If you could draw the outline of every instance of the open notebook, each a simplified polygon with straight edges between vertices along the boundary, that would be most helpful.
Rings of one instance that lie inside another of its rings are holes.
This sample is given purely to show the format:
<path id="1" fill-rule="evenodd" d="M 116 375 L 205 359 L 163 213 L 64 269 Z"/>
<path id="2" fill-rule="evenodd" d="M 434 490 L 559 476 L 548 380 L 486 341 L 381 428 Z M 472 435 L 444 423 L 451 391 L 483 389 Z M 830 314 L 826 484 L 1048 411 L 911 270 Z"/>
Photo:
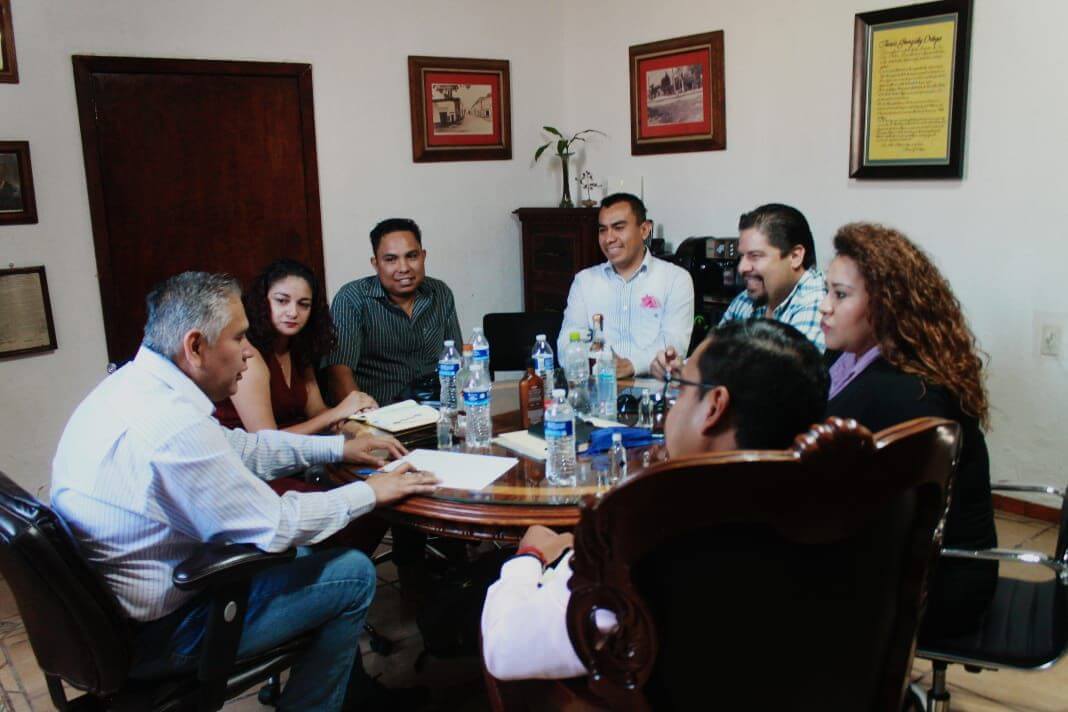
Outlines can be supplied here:
<path id="1" fill-rule="evenodd" d="M 391 433 L 399 433 L 436 423 L 439 417 L 437 410 L 428 406 L 420 404 L 413 400 L 407 400 L 371 411 L 352 415 L 350 419 L 365 423 Z"/>

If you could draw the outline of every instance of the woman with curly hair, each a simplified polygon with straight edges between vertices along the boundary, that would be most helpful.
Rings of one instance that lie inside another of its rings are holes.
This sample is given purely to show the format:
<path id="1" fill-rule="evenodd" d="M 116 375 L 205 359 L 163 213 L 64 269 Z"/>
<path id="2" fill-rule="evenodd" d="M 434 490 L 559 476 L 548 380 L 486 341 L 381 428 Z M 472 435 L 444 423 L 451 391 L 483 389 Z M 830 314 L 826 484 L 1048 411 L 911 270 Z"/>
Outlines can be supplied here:
<path id="1" fill-rule="evenodd" d="M 980 350 L 949 284 L 930 259 L 901 233 L 875 224 L 855 223 L 840 228 L 834 239 L 836 254 L 826 273 L 827 293 L 820 308 L 827 347 L 842 352 L 831 368 L 828 414 L 854 418 L 873 432 L 917 417 L 934 416 L 960 422 L 963 440 L 944 537 L 944 546 L 977 549 L 996 547 L 988 454 L 983 432 L 990 420 Z M 997 574 L 997 563 L 943 558 L 933 572 L 924 629 L 942 635 L 962 634 L 977 628 L 993 595 Z"/>
<path id="2" fill-rule="evenodd" d="M 311 270 L 299 262 L 284 259 L 273 262 L 255 279 L 242 298 L 249 321 L 248 338 L 255 351 L 239 384 L 237 393 L 217 406 L 216 417 L 227 428 L 243 427 L 248 432 L 270 429 L 305 434 L 314 434 L 332 428 L 352 414 L 373 405 L 364 393 L 353 392 L 334 408 L 328 408 L 322 398 L 315 374 L 315 365 L 335 344 L 336 336 L 323 291 Z"/>

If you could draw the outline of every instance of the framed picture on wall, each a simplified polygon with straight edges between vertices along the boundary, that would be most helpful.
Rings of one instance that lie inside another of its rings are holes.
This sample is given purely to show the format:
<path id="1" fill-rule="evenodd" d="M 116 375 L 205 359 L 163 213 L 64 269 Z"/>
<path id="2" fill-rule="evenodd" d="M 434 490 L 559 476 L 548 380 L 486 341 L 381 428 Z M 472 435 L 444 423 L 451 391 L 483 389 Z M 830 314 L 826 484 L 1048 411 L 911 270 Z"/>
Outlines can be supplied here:
<path id="1" fill-rule="evenodd" d="M 509 60 L 408 56 L 413 160 L 419 162 L 490 160 L 503 160 L 512 158 Z"/>
<path id="2" fill-rule="evenodd" d="M 44 266 L 31 267 L 0 270 L 0 358 L 54 350 L 58 348 Z"/>
<path id="3" fill-rule="evenodd" d="M 13 27 L 10 0 L 0 0 L 0 83 L 18 83 L 18 76 Z"/>
<path id="4" fill-rule="evenodd" d="M 7 224 L 29 224 L 38 222 L 30 159 L 29 144 L 24 141 L 0 141 L 0 226 Z"/>
<path id="5" fill-rule="evenodd" d="M 855 18 L 850 163 L 850 178 L 962 178 L 963 172 L 964 137 L 972 0 L 944 0 L 860 14 Z"/>
<path id="6" fill-rule="evenodd" d="M 724 59 L 723 31 L 716 31 L 629 47 L 631 110 L 631 155 L 720 150 L 726 149 Z"/>

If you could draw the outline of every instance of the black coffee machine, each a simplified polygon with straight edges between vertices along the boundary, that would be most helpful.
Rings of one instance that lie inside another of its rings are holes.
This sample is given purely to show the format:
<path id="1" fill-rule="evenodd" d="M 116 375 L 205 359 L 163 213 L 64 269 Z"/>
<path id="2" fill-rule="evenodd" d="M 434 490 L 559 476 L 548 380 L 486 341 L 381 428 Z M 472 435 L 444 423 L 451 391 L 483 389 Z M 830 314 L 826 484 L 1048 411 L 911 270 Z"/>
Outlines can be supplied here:
<path id="1" fill-rule="evenodd" d="M 727 307 L 743 286 L 737 272 L 739 259 L 738 238 L 723 238 L 707 236 L 686 238 L 677 248 L 674 256 L 666 258 L 688 271 L 693 279 L 695 291 L 695 325 L 690 347 L 690 352 L 705 337 L 709 329 L 718 324 Z"/>

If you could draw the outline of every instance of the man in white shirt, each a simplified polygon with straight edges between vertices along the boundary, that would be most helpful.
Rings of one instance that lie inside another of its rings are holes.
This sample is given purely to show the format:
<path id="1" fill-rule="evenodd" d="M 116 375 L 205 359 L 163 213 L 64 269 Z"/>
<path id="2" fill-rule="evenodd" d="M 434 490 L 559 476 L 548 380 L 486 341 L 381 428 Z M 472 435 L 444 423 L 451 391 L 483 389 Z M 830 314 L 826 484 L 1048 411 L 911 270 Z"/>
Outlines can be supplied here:
<path id="1" fill-rule="evenodd" d="M 694 286 L 688 271 L 651 255 L 645 244 L 651 230 L 643 202 L 635 195 L 618 192 L 603 199 L 599 215 L 599 244 L 607 262 L 580 271 L 572 282 L 557 346 L 561 362 L 571 331 L 584 331 L 591 326 L 594 314 L 603 314 L 606 343 L 615 352 L 617 376 L 623 378 L 647 373 L 658 351 L 672 348 L 685 355 L 693 328 L 694 306 Z"/>
<path id="2" fill-rule="evenodd" d="M 168 279 L 148 296 L 148 317 L 142 346 L 134 359 L 95 388 L 74 412 L 63 434 L 53 464 L 52 503 L 134 623 L 135 647 L 131 676 L 149 678 L 193 668 L 206 624 L 207 603 L 172 586 L 172 570 L 204 541 L 250 543 L 271 552 L 319 542 L 379 505 L 434 488 L 434 477 L 409 471 L 379 475 L 325 492 L 287 492 L 280 497 L 262 480 L 314 464 L 341 461 L 381 465 L 376 449 L 400 456 L 404 449 L 393 438 L 314 437 L 267 430 L 254 434 L 222 428 L 212 417 L 213 403 L 233 395 L 251 352 L 238 283 L 229 276 L 190 271 Z M 293 667 L 278 709 L 337 710 L 342 706 L 362 624 L 375 590 L 375 567 L 358 550 L 299 550 L 297 558 L 253 577 L 238 657 L 269 649 L 308 630 L 319 630 L 316 642 Z"/>
<path id="3" fill-rule="evenodd" d="M 742 449 L 780 449 L 788 447 L 797 434 L 823 418 L 830 381 L 817 348 L 796 329 L 778 322 L 760 320 L 730 322 L 715 329 L 682 367 L 681 374 L 667 376 L 680 387 L 677 401 L 668 413 L 664 428 L 668 455 L 673 458 L 702 453 Z M 587 673 L 570 642 L 566 622 L 573 537 L 536 525 L 525 533 L 516 556 L 502 566 L 500 579 L 488 589 L 481 622 L 484 660 L 489 673 L 500 680 L 574 677 Z M 603 609 L 597 613 L 597 626 L 606 633 L 615 626 L 615 615 Z"/>

